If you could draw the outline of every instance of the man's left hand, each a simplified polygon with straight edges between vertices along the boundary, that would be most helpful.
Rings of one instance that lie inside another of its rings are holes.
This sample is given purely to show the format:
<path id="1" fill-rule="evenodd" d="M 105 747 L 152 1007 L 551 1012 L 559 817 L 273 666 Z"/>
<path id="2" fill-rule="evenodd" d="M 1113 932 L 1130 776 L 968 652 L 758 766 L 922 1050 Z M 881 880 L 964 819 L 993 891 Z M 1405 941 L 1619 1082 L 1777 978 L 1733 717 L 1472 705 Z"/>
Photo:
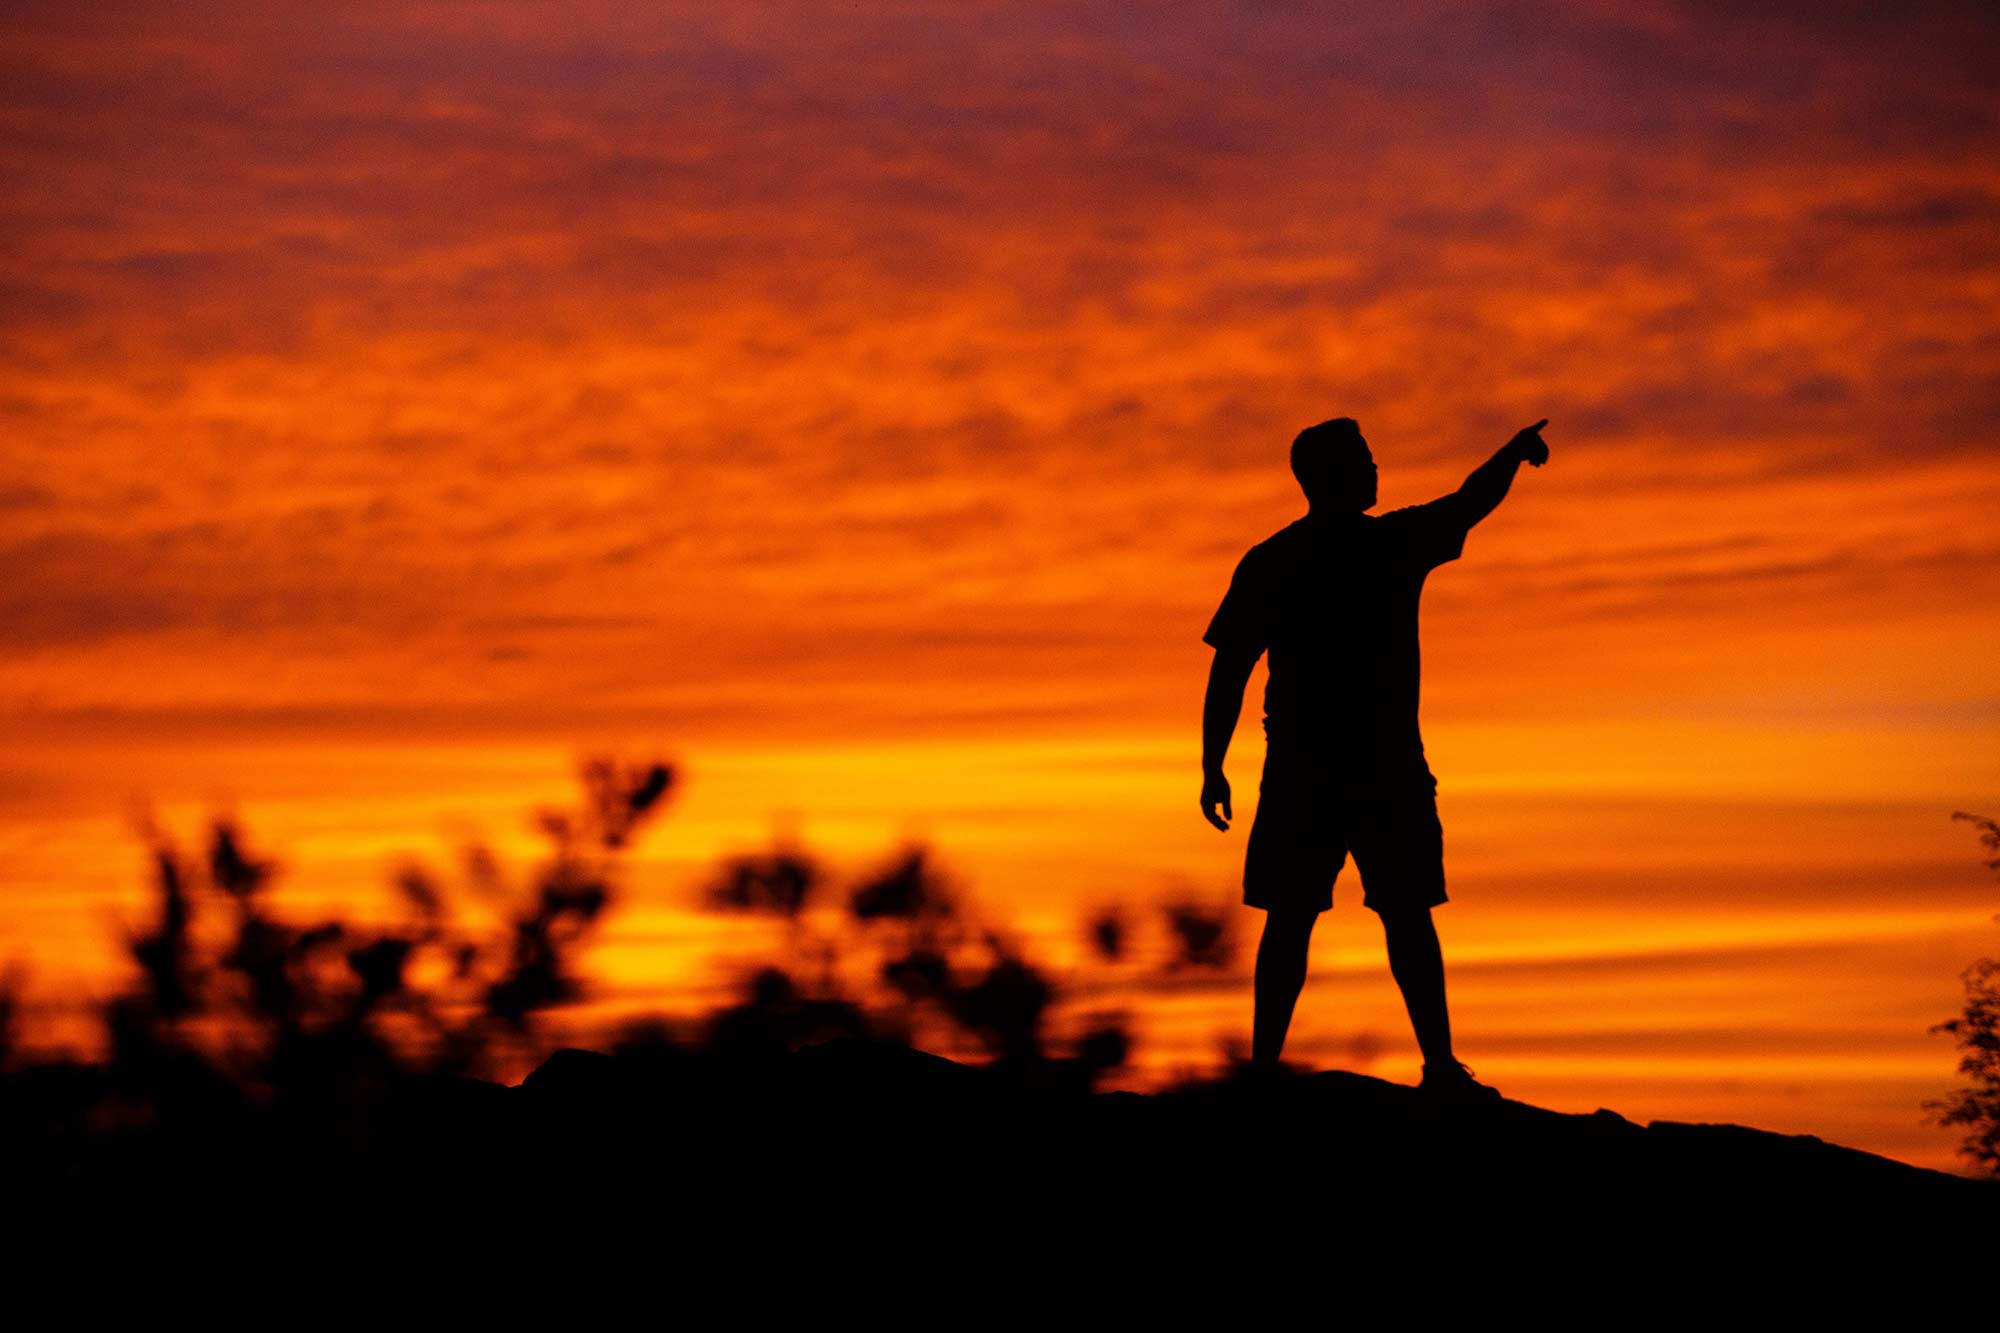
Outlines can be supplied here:
<path id="1" fill-rule="evenodd" d="M 1544 419 L 1519 431 L 1510 442 L 1510 447 L 1518 451 L 1524 462 L 1538 468 L 1547 462 L 1549 457 L 1549 449 L 1538 433 L 1549 423 Z"/>

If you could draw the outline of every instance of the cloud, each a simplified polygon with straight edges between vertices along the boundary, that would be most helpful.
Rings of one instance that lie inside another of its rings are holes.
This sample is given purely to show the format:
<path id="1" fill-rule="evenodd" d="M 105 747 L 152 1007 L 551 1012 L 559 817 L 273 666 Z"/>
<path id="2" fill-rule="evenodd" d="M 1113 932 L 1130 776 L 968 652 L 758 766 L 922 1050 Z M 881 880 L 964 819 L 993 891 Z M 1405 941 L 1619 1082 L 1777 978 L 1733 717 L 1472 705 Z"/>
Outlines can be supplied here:
<path id="1" fill-rule="evenodd" d="M 1493 592 L 1516 574 L 1553 621 L 1595 626 L 1576 663 L 1642 659 L 1648 637 L 1696 623 L 1734 633 L 1781 587 L 1802 621 L 1924 615 L 1954 644 L 1939 585 L 1994 562 L 1985 544 L 1934 539 L 1941 514 L 1971 524 L 2000 371 L 1985 235 L 1998 193 L 1973 143 L 1992 127 L 1990 14 L 1925 5 L 1885 23 L 1854 9 L 1569 4 L 1213 7 L 1159 22 L 1120 5 L 732 7 L 349 6 L 303 26 L 260 4 L 189 11 L 137 4 L 106 23 L 51 5 L 9 11 L 0 347 L 11 445 L 0 481 L 8 708 L 117 703 L 108 645 L 153 654 L 148 700 L 305 708 L 435 689 L 439 707 L 595 690 L 761 691 L 774 710 L 810 714 L 838 690 L 856 728 L 904 726 L 903 691 L 982 698 L 1067 719 L 1066 680 L 1130 698 L 1174 687 L 1235 554 L 1297 513 L 1282 445 L 1304 421 L 1353 413 L 1381 440 L 1392 504 L 1436 494 L 1522 421 L 1549 414 L 1560 456 L 1433 594 L 1433 628 L 1448 638 L 1496 629 Z M 215 658 L 217 638 L 285 668 L 252 680 Z M 677 647 L 672 685 L 645 682 L 645 639 Z M 1891 480 L 1908 467 L 1962 492 L 1945 507 Z M 884 656 L 916 676 L 871 683 Z"/>

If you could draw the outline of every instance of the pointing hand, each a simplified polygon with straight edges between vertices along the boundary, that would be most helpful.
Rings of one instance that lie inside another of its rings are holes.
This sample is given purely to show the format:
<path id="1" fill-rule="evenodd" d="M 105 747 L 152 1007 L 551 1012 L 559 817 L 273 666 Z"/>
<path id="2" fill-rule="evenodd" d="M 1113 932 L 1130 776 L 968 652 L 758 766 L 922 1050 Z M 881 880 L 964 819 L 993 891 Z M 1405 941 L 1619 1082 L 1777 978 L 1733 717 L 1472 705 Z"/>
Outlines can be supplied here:
<path id="1" fill-rule="evenodd" d="M 1517 450 L 1524 461 L 1538 468 L 1548 461 L 1549 451 L 1547 444 L 1540 438 L 1540 430 L 1548 424 L 1547 418 L 1521 430 L 1510 440 L 1510 446 Z"/>

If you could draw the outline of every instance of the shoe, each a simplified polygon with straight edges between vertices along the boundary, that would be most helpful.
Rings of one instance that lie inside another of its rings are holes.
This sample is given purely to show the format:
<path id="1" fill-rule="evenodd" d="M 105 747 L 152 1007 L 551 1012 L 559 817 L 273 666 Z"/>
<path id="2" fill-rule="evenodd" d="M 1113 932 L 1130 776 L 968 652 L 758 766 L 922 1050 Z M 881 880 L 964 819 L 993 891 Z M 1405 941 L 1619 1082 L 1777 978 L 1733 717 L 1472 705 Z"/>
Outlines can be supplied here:
<path id="1" fill-rule="evenodd" d="M 1484 1104 L 1497 1103 L 1504 1099 L 1497 1089 L 1478 1082 L 1469 1067 L 1458 1061 L 1454 1061 L 1447 1065 L 1437 1068 L 1426 1063 L 1419 1089 L 1425 1094 L 1456 1102 Z"/>

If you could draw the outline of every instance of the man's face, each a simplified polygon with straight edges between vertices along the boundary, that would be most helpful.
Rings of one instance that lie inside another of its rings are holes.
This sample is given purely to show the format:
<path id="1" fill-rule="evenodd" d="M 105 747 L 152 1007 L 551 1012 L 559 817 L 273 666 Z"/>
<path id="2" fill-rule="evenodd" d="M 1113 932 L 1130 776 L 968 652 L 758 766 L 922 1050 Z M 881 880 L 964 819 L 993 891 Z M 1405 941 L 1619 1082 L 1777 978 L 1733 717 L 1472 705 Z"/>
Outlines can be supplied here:
<path id="1" fill-rule="evenodd" d="M 1362 501 L 1359 507 L 1364 511 L 1374 506 L 1378 499 L 1378 484 L 1379 472 L 1371 452 L 1364 438 L 1361 442 L 1360 465 L 1364 473 L 1364 478 L 1361 482 Z"/>

